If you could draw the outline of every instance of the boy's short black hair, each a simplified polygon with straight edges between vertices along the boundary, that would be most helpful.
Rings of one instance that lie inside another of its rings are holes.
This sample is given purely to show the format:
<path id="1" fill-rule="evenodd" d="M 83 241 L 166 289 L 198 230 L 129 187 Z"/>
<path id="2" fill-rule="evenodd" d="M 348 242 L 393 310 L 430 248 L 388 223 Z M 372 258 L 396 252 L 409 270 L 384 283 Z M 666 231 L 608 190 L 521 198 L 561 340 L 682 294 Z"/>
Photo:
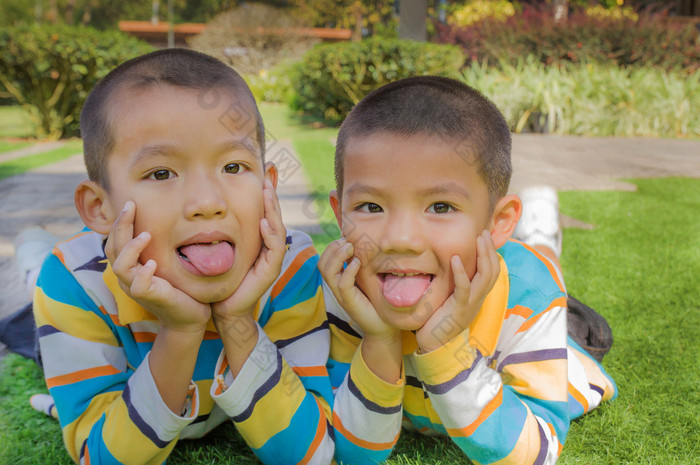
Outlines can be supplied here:
<path id="1" fill-rule="evenodd" d="M 383 133 L 403 135 L 422 135 L 439 138 L 454 144 L 455 154 L 464 158 L 466 162 L 476 164 L 480 175 L 487 185 L 492 206 L 507 193 L 512 172 L 511 161 L 511 136 L 509 128 L 502 114 L 494 104 L 476 90 L 461 82 L 448 78 L 432 76 L 417 76 L 393 82 L 371 92 L 353 108 L 342 124 L 337 139 L 335 157 L 335 177 L 337 190 L 342 193 L 344 156 L 351 139 Z"/>
<path id="2" fill-rule="evenodd" d="M 84 158 L 89 178 L 108 190 L 107 158 L 115 144 L 109 110 L 112 106 L 112 99 L 124 89 L 136 91 L 163 84 L 199 90 L 222 89 L 229 89 L 244 101 L 249 100 L 256 122 L 256 138 L 264 162 L 265 142 L 265 132 L 264 125 L 253 95 L 244 79 L 234 70 L 217 59 L 199 52 L 178 48 L 170 48 L 149 53 L 124 62 L 112 70 L 92 89 L 81 111 L 80 125 L 84 151 Z M 219 96 L 215 93 L 209 96 L 203 95 L 203 106 L 208 100 Z"/>

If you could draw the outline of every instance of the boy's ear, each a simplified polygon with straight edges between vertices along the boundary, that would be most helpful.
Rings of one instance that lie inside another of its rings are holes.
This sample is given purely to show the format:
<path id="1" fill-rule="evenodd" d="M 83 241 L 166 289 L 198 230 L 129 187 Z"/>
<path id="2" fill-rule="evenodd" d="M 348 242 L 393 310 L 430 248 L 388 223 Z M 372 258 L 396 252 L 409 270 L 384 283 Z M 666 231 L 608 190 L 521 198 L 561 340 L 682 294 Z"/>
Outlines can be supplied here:
<path id="1" fill-rule="evenodd" d="M 329 197 L 329 202 L 334 213 L 336 218 L 337 223 L 342 233 L 342 214 L 340 204 L 340 199 L 337 190 L 330 190 Z"/>
<path id="2" fill-rule="evenodd" d="M 272 183 L 274 188 L 277 189 L 278 179 L 278 171 L 276 165 L 272 162 L 266 162 L 265 165 L 265 174 L 264 172 L 265 179 L 269 179 Z"/>
<path id="3" fill-rule="evenodd" d="M 496 248 L 503 246 L 511 237 L 514 231 L 516 225 L 522 213 L 522 203 L 520 199 L 517 195 L 511 194 L 500 199 L 495 206 L 489 229 Z"/>
<path id="4" fill-rule="evenodd" d="M 75 188 L 74 201 L 75 205 L 78 212 L 85 225 L 90 229 L 104 235 L 108 235 L 116 217 L 114 209 L 108 199 L 106 191 L 98 184 L 94 181 L 84 180 Z"/>

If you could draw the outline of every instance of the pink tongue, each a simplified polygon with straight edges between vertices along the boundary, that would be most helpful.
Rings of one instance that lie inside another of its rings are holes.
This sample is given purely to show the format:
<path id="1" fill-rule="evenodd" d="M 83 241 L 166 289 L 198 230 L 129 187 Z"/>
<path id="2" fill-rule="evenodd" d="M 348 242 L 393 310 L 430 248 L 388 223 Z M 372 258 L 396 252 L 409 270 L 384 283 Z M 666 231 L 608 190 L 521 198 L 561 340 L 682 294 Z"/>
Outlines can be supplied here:
<path id="1" fill-rule="evenodd" d="M 401 277 L 390 274 L 386 274 L 383 286 L 383 294 L 386 300 L 394 307 L 410 307 L 418 303 L 429 286 L 431 281 L 430 276 L 425 274 Z"/>
<path id="2" fill-rule="evenodd" d="M 225 273 L 232 267 L 234 259 L 234 252 L 232 246 L 227 242 L 223 241 L 216 244 L 193 244 L 180 248 L 180 252 L 187 257 L 190 263 L 202 274 L 206 276 L 216 276 Z"/>

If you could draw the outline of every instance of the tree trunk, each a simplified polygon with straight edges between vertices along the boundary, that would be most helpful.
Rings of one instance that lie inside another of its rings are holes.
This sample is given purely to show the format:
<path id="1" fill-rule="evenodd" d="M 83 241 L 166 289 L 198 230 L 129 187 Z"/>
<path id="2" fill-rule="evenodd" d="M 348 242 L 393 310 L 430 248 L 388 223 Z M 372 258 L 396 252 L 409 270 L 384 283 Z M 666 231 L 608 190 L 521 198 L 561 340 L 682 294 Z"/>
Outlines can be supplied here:
<path id="1" fill-rule="evenodd" d="M 399 37 L 403 39 L 407 39 L 425 42 L 427 39 L 426 20 L 427 16 L 427 0 L 399 0 Z"/>

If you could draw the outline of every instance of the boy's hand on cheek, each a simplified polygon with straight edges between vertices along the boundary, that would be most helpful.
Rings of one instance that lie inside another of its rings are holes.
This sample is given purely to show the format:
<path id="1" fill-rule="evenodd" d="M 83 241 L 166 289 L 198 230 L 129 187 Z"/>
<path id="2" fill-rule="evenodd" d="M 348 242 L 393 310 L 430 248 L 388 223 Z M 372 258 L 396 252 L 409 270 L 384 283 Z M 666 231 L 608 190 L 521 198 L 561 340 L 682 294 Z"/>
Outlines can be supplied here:
<path id="1" fill-rule="evenodd" d="M 444 345 L 465 330 L 477 315 L 486 297 L 493 287 L 500 272 L 500 264 L 494 243 L 488 231 L 484 231 L 477 239 L 477 270 L 471 282 L 458 256 L 453 256 L 451 260 L 451 266 L 454 277 L 455 288 L 453 293 L 445 302 L 416 333 L 417 341 L 422 353 L 427 353 Z"/>
<path id="2" fill-rule="evenodd" d="M 190 296 L 175 288 L 167 281 L 154 275 L 158 264 L 153 260 L 149 260 L 143 266 L 139 262 L 139 257 L 151 240 L 150 233 L 144 232 L 133 238 L 134 230 L 133 226 L 136 206 L 132 201 L 128 201 L 112 227 L 105 248 L 105 252 L 124 292 L 155 316 L 163 327 L 185 332 L 203 331 L 211 314 L 210 306 L 194 300 Z"/>
<path id="3" fill-rule="evenodd" d="M 271 181 L 265 180 L 263 192 L 264 217 L 260 222 L 260 230 L 263 242 L 260 252 L 253 266 L 248 272 L 241 283 L 232 295 L 223 301 L 212 304 L 214 322 L 218 325 L 228 319 L 236 319 L 241 317 L 252 318 L 252 314 L 258 301 L 280 274 L 281 269 L 286 249 L 286 230 L 282 221 L 281 210 L 278 199 Z"/>
<path id="4" fill-rule="evenodd" d="M 332 242 L 324 251 L 319 261 L 319 269 L 324 279 L 332 291 L 338 302 L 353 320 L 364 331 L 364 337 L 393 338 L 401 332 L 387 323 L 380 317 L 367 297 L 355 284 L 355 280 L 361 265 L 359 257 L 352 258 L 354 253 L 354 246 L 343 238 Z M 352 257 L 347 267 L 343 268 L 344 263 Z"/>

